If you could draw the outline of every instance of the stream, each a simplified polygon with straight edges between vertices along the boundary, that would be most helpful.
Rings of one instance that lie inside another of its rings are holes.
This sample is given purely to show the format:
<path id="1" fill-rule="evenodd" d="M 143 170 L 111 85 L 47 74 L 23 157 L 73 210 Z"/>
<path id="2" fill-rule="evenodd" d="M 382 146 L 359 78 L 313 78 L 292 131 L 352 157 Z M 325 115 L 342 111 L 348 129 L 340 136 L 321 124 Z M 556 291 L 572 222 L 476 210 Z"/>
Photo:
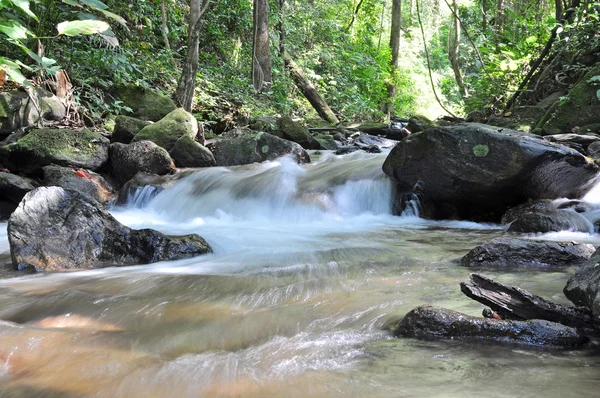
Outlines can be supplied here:
<path id="1" fill-rule="evenodd" d="M 458 286 L 474 271 L 460 267 L 455 261 L 477 245 L 505 234 L 503 226 L 452 221 L 436 222 L 420 219 L 415 209 L 400 216 L 391 216 L 391 184 L 380 170 L 386 154 L 359 153 L 339 157 L 327 153 L 309 165 L 299 166 L 289 159 L 240 167 L 200 169 L 157 194 L 147 187 L 131 197 L 127 206 L 110 210 L 119 221 L 134 228 L 153 228 L 169 234 L 200 233 L 211 245 L 215 253 L 197 258 L 140 266 L 29 275 L 0 270 L 0 397 L 484 397 L 597 397 L 600 386 L 600 350 L 594 346 L 578 350 L 548 349 L 470 340 L 422 340 L 393 338 L 380 327 L 392 315 L 402 315 L 419 305 L 432 304 L 479 316 L 483 307 L 462 295 Z M 487 269 L 481 272 L 508 285 L 516 285 L 557 302 L 568 304 L 561 291 L 573 270 L 553 271 Z M 598 235 L 563 232 L 545 237 L 549 239 L 600 243 Z M 0 264 L 10 261 L 5 223 L 0 225 Z"/>

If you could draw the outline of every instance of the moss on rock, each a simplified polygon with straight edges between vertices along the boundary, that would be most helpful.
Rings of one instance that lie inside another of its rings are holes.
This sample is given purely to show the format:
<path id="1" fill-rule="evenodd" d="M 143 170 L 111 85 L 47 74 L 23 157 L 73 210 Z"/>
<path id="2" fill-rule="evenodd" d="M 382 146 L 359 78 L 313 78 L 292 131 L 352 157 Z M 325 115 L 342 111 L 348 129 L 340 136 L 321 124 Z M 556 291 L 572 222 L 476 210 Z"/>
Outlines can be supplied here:
<path id="1" fill-rule="evenodd" d="M 208 167 L 216 165 L 215 158 L 210 150 L 186 135 L 177 140 L 177 141 L 169 153 L 177 167 Z"/>
<path id="2" fill-rule="evenodd" d="M 151 124 L 150 122 L 135 118 L 121 115 L 116 117 L 114 124 L 114 129 L 113 133 L 111 137 L 111 142 L 118 142 L 126 144 L 129 144 L 133 139 L 142 129 Z"/>
<path id="3" fill-rule="evenodd" d="M 117 89 L 115 95 L 118 98 L 127 106 L 132 109 L 134 116 L 143 120 L 158 121 L 177 108 L 173 100 L 163 95 L 148 89 L 132 86 L 125 86 Z"/>
<path id="4" fill-rule="evenodd" d="M 194 139 L 198 133 L 198 123 L 194 116 L 182 109 L 183 108 L 179 108 L 171 112 L 158 122 L 143 128 L 134 138 L 131 142 L 136 142 L 144 140 L 151 141 L 168 151 L 170 151 L 181 137 L 186 136 Z"/>
<path id="5" fill-rule="evenodd" d="M 310 134 L 309 130 L 300 124 L 294 121 L 289 117 L 282 117 L 278 122 L 280 127 L 281 135 L 276 134 L 281 138 L 300 144 L 304 149 L 319 149 L 321 146 L 317 140 Z"/>

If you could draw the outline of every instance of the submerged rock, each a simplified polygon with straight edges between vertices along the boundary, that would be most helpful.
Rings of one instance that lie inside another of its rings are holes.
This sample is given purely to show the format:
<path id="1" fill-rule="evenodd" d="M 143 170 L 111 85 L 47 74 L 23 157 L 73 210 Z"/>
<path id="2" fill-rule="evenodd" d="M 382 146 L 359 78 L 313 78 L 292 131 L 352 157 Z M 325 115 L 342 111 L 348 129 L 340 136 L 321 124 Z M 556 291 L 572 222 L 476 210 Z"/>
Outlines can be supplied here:
<path id="1" fill-rule="evenodd" d="M 468 267 L 517 267 L 532 268 L 565 267 L 579 265 L 589 259 L 595 251 L 594 245 L 565 242 L 534 241 L 522 239 L 508 238 L 497 238 L 473 249 L 460 260 L 460 265 Z"/>
<path id="2" fill-rule="evenodd" d="M 384 164 L 383 170 L 396 184 L 397 193 L 412 192 L 417 193 L 421 199 L 421 214 L 427 218 L 440 219 L 453 218 L 497 222 L 506 209 L 531 199 L 579 198 L 590 189 L 598 174 L 599 168 L 584 156 L 570 148 L 550 143 L 536 136 L 479 124 L 466 123 L 448 127 L 437 127 L 409 136 L 394 147 Z"/>
<path id="3" fill-rule="evenodd" d="M 121 224 L 107 212 L 99 208 L 98 204 L 89 200 L 81 194 L 58 187 L 41 187 L 28 193 L 10 219 L 8 225 L 8 235 L 13 266 L 19 270 L 32 269 L 39 271 L 49 271 L 143 264 L 196 256 L 212 252 L 210 247 L 199 235 L 168 236 L 152 229 L 134 230 Z"/>
<path id="4" fill-rule="evenodd" d="M 583 306 L 591 309 L 596 325 L 600 327 L 600 250 L 597 250 L 590 259 L 583 264 L 568 281 L 564 291 L 565 296 L 575 304 Z"/>
<path id="5" fill-rule="evenodd" d="M 146 141 L 151 141 L 168 151 L 172 150 L 178 140 L 182 137 L 187 136 L 192 139 L 196 137 L 199 130 L 198 123 L 193 115 L 180 108 L 174 110 L 159 121 L 143 128 L 134 138 L 131 142 Z"/>
<path id="6" fill-rule="evenodd" d="M 142 172 L 161 175 L 169 173 L 175 168 L 173 161 L 167 151 L 150 141 L 140 141 L 127 145 L 119 143 L 115 143 L 110 146 L 110 156 L 111 160 L 110 164 L 112 172 L 115 177 L 120 183 L 124 183 L 134 177 L 137 173 Z"/>
<path id="7" fill-rule="evenodd" d="M 588 338 L 580 334 L 576 329 L 552 322 L 543 320 L 518 321 L 512 320 L 502 320 L 474 317 L 451 310 L 427 306 L 421 306 L 412 310 L 400 321 L 388 326 L 395 335 L 401 337 L 428 338 L 479 338 L 505 342 L 521 343 L 531 345 L 568 347 L 579 346 L 587 342 Z"/>
<path id="8" fill-rule="evenodd" d="M 84 168 L 95 171 L 101 168 L 108 161 L 108 148 L 110 144 L 109 140 L 100 134 L 86 129 L 80 131 L 69 129 L 39 129 L 31 132 L 16 142 L 0 148 L 0 163 L 7 167 L 12 171 L 35 174 L 41 174 L 42 167 L 53 164 L 68 167 Z"/>
<path id="9" fill-rule="evenodd" d="M 566 202 L 560 205 L 550 200 L 537 200 L 528 202 L 510 209 L 504 214 L 501 220 L 502 224 L 509 224 L 508 231 L 520 233 L 543 233 L 564 231 L 583 232 L 593 232 L 593 226 L 583 217 L 577 214 L 591 209 L 584 202 L 574 201 Z"/>
<path id="10" fill-rule="evenodd" d="M 14 210 L 15 210 L 22 199 L 27 193 L 35 188 L 31 182 L 19 176 L 10 173 L 0 172 L 0 220 L 4 220 L 8 219 Z"/>
<path id="11" fill-rule="evenodd" d="M 206 145 L 213 154 L 218 166 L 225 166 L 242 165 L 271 160 L 287 155 L 292 155 L 298 163 L 306 163 L 310 162 L 310 158 L 308 154 L 299 144 L 283 139 L 279 138 L 268 133 L 258 133 L 245 135 L 235 138 L 217 140 Z"/>
<path id="12" fill-rule="evenodd" d="M 102 204 L 108 203 L 113 198 L 113 190 L 110 185 L 101 175 L 71 168 L 67 168 L 58 166 L 47 166 L 43 168 L 44 174 L 44 179 L 43 184 L 46 186 L 57 186 L 78 192 L 87 198 Z"/>

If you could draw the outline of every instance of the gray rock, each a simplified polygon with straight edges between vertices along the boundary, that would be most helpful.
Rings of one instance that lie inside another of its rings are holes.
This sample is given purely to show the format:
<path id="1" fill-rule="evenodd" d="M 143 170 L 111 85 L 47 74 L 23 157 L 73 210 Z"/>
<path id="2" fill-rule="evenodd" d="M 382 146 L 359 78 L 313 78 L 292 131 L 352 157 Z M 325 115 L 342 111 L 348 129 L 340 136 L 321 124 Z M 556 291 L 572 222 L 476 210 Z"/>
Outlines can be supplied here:
<path id="1" fill-rule="evenodd" d="M 501 320 L 473 317 L 451 310 L 427 306 L 422 306 L 412 310 L 400 321 L 389 323 L 388 328 L 398 337 L 431 338 L 473 338 L 493 340 L 503 342 L 511 342 L 529 345 L 542 346 L 572 347 L 579 346 L 587 342 L 588 338 L 580 334 L 576 329 L 552 322 L 543 320 L 518 321 L 512 320 Z"/>
<path id="2" fill-rule="evenodd" d="M 32 92 L 38 106 L 34 103 L 28 94 L 22 91 L 15 90 L 4 92 L 0 92 L 0 131 L 4 132 L 6 131 L 11 132 L 23 127 L 31 126 L 37 123 L 41 120 L 60 121 L 66 116 L 66 108 L 57 96 L 40 88 L 34 88 Z"/>
<path id="3" fill-rule="evenodd" d="M 216 161 L 211 151 L 207 148 L 194 140 L 188 136 L 184 136 L 177 140 L 175 144 L 169 153 L 177 167 L 184 167 L 195 168 L 216 166 Z"/>
<path id="4" fill-rule="evenodd" d="M 543 233 L 563 231 L 592 232 L 593 226 L 583 217 L 578 214 L 589 209 L 583 206 L 583 202 L 575 201 L 567 202 L 557 206 L 557 204 L 549 200 L 538 200 L 528 202 L 510 209 L 504 214 L 501 220 L 502 224 L 510 224 L 508 228 L 508 232 L 527 233 Z"/>
<path id="5" fill-rule="evenodd" d="M 308 154 L 299 144 L 279 138 L 268 133 L 260 133 L 238 137 L 240 138 L 218 140 L 207 145 L 213 154 L 218 166 L 226 166 L 241 165 L 272 160 L 285 155 L 292 155 L 297 162 L 302 163 L 306 163 L 310 162 L 310 158 Z"/>
<path id="6" fill-rule="evenodd" d="M 97 202 L 89 201 L 81 194 L 58 187 L 42 187 L 29 192 L 12 215 L 8 224 L 8 234 L 13 265 L 18 270 L 52 271 L 144 264 L 196 256 L 210 252 L 210 247 L 199 235 L 167 236 L 151 229 L 133 230 L 121 224 L 107 212 L 99 208 Z"/>
<path id="7" fill-rule="evenodd" d="M 338 146 L 333 136 L 326 134 L 322 134 L 315 137 L 315 139 L 319 142 L 321 151 L 322 150 L 337 150 Z"/>
<path id="8" fill-rule="evenodd" d="M 118 182 L 123 183 L 134 177 L 137 173 L 142 172 L 161 175 L 169 173 L 175 168 L 173 161 L 166 150 L 149 141 L 140 141 L 127 145 L 119 143 L 115 143 L 110 146 L 111 170 Z"/>
<path id="9" fill-rule="evenodd" d="M 354 145 L 362 149 L 370 150 L 373 146 L 383 149 L 387 149 L 392 148 L 399 142 L 397 141 L 388 139 L 376 136 L 366 134 L 362 134 L 354 139 Z"/>
<path id="10" fill-rule="evenodd" d="M 535 241 L 511 238 L 497 238 L 473 249 L 461 259 L 460 264 L 467 267 L 507 267 L 530 268 L 547 268 L 566 267 L 579 265 L 589 259 L 595 251 L 594 245 L 566 242 Z"/>
<path id="11" fill-rule="evenodd" d="M 116 117 L 115 122 L 113 133 L 111 137 L 111 142 L 115 143 L 116 142 L 127 144 L 131 143 L 134 137 L 145 127 L 151 124 L 151 122 L 131 117 L 121 115 Z"/>
<path id="12" fill-rule="evenodd" d="M 108 161 L 108 148 L 110 144 L 109 140 L 100 134 L 86 129 L 80 131 L 69 129 L 38 129 L 31 132 L 16 142 L 0 148 L 0 164 L 3 164 L 12 171 L 22 172 L 28 174 L 40 174 L 44 166 L 53 164 L 68 167 L 84 168 L 95 171 L 101 168 Z"/>
<path id="13" fill-rule="evenodd" d="M 113 189 L 110 185 L 101 175 L 94 173 L 76 173 L 76 169 L 57 166 L 47 166 L 43 168 L 44 176 L 43 186 L 58 186 L 70 190 L 78 192 L 89 200 L 94 200 L 101 204 L 106 204 L 113 198 Z"/>
<path id="14" fill-rule="evenodd" d="M 600 250 L 597 250 L 590 259 L 583 264 L 573 275 L 569 280 L 564 290 L 565 296 L 575 304 L 587 307 L 591 309 L 593 314 L 596 325 L 600 326 Z"/>
<path id="15" fill-rule="evenodd" d="M 414 192 L 421 196 L 421 216 L 435 219 L 454 218 L 497 222 L 508 208 L 525 202 L 529 199 L 579 198 L 591 188 L 598 174 L 599 168 L 584 156 L 567 147 L 547 142 L 539 137 L 524 133 L 478 124 L 465 123 L 449 127 L 439 127 L 411 135 L 394 147 L 384 164 L 383 170 L 396 184 L 397 193 Z"/>

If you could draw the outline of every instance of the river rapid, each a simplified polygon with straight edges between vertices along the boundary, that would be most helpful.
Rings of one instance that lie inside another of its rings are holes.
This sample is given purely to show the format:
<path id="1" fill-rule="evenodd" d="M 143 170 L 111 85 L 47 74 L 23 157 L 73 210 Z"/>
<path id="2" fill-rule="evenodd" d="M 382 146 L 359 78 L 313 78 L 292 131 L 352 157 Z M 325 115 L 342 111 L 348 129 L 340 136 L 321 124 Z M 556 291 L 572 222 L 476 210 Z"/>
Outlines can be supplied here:
<path id="1" fill-rule="evenodd" d="M 468 340 L 432 340 L 396 339 L 380 329 L 387 318 L 404 314 L 418 305 L 433 304 L 479 316 L 483 307 L 460 294 L 459 282 L 467 280 L 471 270 L 460 267 L 455 261 L 477 245 L 504 234 L 502 226 L 460 222 L 434 222 L 420 219 L 414 210 L 400 216 L 391 216 L 391 185 L 380 170 L 386 154 L 356 153 L 342 157 L 328 154 L 303 167 L 286 158 L 269 163 L 239 167 L 200 169 L 157 195 L 147 188 L 132 196 L 127 206 L 111 210 L 116 219 L 134 228 L 150 227 L 169 234 L 199 233 L 213 246 L 214 254 L 180 261 L 67 273 L 26 275 L 4 270 L 0 275 L 0 397 L 482 397 L 597 397 L 600 386 L 600 351 L 593 346 L 580 350 L 545 349 Z M 568 303 L 561 291 L 572 271 L 485 270 L 483 274 L 561 303 Z M 559 240 L 581 240 L 600 245 L 597 235 L 560 233 L 546 237 Z M 6 224 L 0 224 L 0 263 L 9 261 Z"/>

